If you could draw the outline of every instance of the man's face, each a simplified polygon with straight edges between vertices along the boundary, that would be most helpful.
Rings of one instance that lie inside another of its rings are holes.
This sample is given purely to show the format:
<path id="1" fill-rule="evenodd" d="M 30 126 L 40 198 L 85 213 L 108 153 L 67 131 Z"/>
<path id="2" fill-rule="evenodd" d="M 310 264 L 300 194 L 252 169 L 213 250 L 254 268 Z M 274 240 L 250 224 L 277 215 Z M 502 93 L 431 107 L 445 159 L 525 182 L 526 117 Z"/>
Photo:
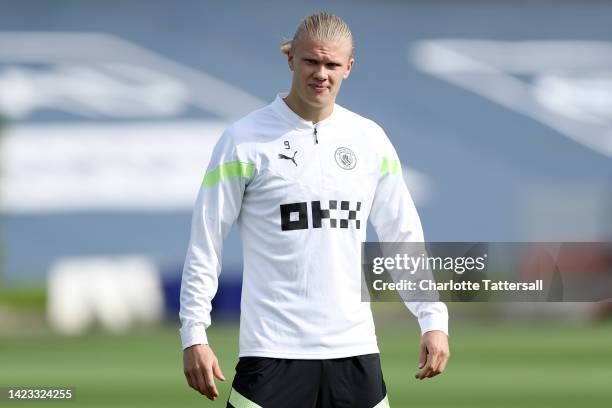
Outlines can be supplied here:
<path id="1" fill-rule="evenodd" d="M 335 41 L 320 41 L 304 36 L 289 54 L 288 61 L 289 66 L 293 73 L 292 89 L 303 103 L 315 109 L 321 109 L 333 105 L 343 79 L 348 77 L 354 61 L 351 57 L 351 44 L 349 40 Z"/>

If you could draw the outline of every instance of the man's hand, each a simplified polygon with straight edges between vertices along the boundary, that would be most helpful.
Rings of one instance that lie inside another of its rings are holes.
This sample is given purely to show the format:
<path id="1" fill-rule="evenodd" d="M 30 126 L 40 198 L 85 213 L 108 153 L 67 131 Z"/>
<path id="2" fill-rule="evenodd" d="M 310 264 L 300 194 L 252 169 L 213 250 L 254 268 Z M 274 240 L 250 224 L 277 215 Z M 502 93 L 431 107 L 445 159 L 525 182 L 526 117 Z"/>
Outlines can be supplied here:
<path id="1" fill-rule="evenodd" d="M 219 366 L 217 358 L 211 348 L 207 345 L 198 344 L 189 347 L 184 350 L 183 358 L 184 362 L 184 373 L 190 387 L 198 391 L 209 399 L 214 400 L 220 395 L 214 383 L 214 377 L 225 382 L 225 378 Z"/>
<path id="2" fill-rule="evenodd" d="M 419 367 L 420 371 L 415 374 L 415 378 L 419 379 L 430 378 L 435 376 L 443 372 L 450 356 L 448 341 L 447 336 L 443 331 L 438 330 L 434 330 L 425 333 L 421 338 L 420 344 Z"/>

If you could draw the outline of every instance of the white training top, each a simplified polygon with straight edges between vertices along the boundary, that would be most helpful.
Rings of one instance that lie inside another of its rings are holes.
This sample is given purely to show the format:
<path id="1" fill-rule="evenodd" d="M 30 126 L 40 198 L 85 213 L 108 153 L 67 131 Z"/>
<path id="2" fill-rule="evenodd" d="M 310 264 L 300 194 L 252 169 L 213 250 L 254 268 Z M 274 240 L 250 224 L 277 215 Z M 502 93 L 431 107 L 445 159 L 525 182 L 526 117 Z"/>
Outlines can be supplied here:
<path id="1" fill-rule="evenodd" d="M 244 263 L 240 327 L 240 356 L 310 359 L 338 358 L 378 352 L 370 303 L 361 301 L 361 243 L 366 240 L 366 220 L 372 223 L 381 241 L 392 242 L 424 241 L 419 217 L 404 182 L 397 154 L 384 132 L 376 123 L 335 104 L 330 117 L 314 125 L 295 114 L 285 103 L 281 94 L 273 103 L 242 118 L 226 130 L 215 147 L 194 208 L 189 246 L 183 271 L 180 301 L 181 336 L 183 349 L 194 344 L 208 344 L 205 328 L 210 325 L 211 300 L 216 293 L 221 265 L 222 244 L 233 223 L 237 220 L 243 245 Z M 422 332 L 438 329 L 448 333 L 448 316 L 446 306 L 439 302 L 408 302 L 407 306 L 418 319 Z"/>

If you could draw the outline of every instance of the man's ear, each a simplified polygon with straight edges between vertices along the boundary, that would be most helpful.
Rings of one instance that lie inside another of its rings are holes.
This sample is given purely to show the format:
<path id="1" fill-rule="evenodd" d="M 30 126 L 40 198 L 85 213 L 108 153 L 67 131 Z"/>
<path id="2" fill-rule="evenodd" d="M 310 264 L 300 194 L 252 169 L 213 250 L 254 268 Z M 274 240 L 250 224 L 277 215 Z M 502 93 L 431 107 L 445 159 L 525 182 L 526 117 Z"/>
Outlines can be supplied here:
<path id="1" fill-rule="evenodd" d="M 348 63 L 347 67 L 347 71 L 344 73 L 343 78 L 346 79 L 348 78 L 351 71 L 353 65 L 355 61 L 354 58 L 351 57 Z"/>
<path id="2" fill-rule="evenodd" d="M 288 54 L 287 53 L 288 59 L 288 65 L 291 71 L 294 71 L 294 55 L 293 51 L 290 50 Z"/>

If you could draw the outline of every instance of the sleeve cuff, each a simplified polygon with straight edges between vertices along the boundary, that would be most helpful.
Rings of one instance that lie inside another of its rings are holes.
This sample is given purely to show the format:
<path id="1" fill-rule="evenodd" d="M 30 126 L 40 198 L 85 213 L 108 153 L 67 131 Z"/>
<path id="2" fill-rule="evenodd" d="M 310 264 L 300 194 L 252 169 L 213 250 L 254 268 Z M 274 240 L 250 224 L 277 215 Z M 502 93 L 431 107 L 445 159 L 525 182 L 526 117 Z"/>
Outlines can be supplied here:
<path id="1" fill-rule="evenodd" d="M 425 334 L 427 332 L 435 330 L 439 330 L 444 332 L 448 337 L 448 316 L 443 314 L 428 314 L 418 319 L 421 330 L 421 334 Z"/>
<path id="2" fill-rule="evenodd" d="M 208 344 L 208 342 L 205 327 L 203 324 L 196 324 L 185 327 L 181 327 L 180 332 L 182 347 L 183 350 L 193 345 L 198 344 Z"/>

